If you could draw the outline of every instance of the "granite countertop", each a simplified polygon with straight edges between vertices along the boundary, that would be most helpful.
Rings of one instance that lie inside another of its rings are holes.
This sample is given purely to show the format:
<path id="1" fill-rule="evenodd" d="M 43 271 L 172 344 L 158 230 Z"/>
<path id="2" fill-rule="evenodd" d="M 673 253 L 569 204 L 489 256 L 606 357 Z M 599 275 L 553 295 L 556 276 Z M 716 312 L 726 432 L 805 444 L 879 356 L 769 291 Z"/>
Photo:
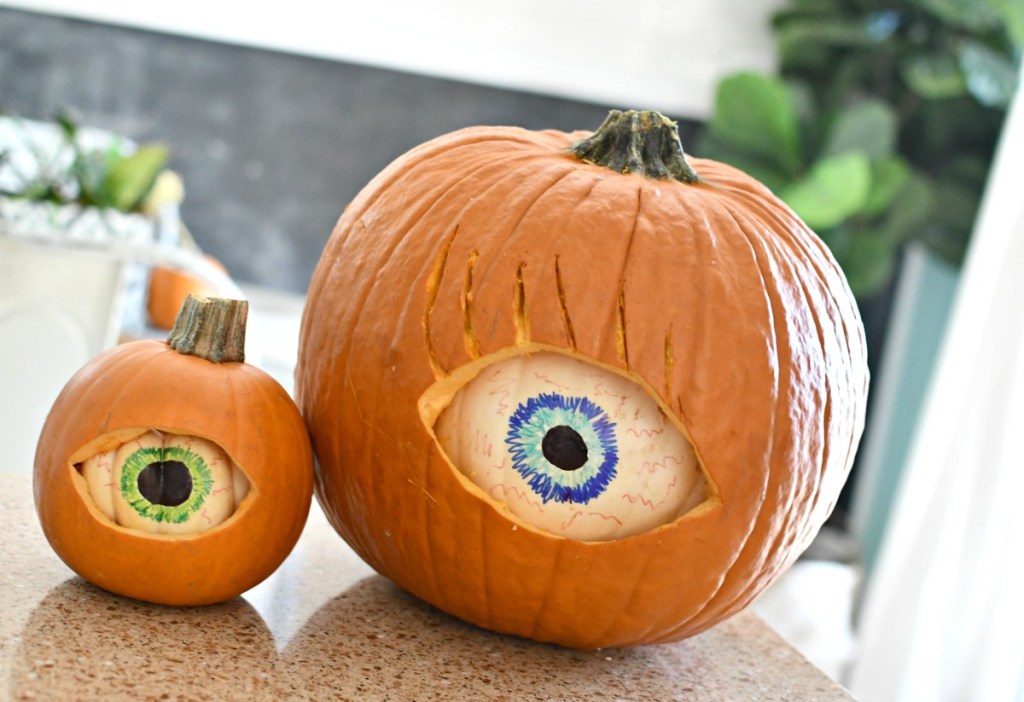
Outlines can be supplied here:
<path id="1" fill-rule="evenodd" d="M 7 524 L 0 556 L 0 699 L 23 700 L 553 700 L 812 700 L 819 702 L 853 698 L 802 657 L 751 612 L 742 613 L 699 636 L 674 644 L 592 652 L 573 651 L 490 633 L 462 623 L 409 596 L 372 571 L 337 536 L 315 505 L 302 538 L 289 558 L 270 579 L 231 602 L 208 607 L 179 609 L 145 604 L 109 594 L 76 577 L 49 548 L 36 519 L 29 475 L 0 472 L 0 511 Z"/>

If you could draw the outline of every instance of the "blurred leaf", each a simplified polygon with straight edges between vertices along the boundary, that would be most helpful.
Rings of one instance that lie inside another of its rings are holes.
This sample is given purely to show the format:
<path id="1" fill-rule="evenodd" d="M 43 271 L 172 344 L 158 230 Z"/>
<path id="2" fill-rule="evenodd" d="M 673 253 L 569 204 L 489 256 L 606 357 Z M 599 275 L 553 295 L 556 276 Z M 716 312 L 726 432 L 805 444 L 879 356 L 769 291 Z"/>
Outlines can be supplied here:
<path id="1" fill-rule="evenodd" d="M 901 67 L 902 76 L 909 86 L 919 95 L 927 99 L 936 100 L 959 96 L 967 92 L 967 82 L 960 64 L 954 56 L 948 53 L 914 54 L 904 61 Z"/>
<path id="2" fill-rule="evenodd" d="M 990 159 L 1001 130 L 1004 113 L 998 110 L 985 107 L 969 96 L 941 101 L 926 101 L 902 134 L 901 149 L 916 165 L 931 172 L 939 172 L 947 161 L 956 154 L 971 153 Z"/>
<path id="3" fill-rule="evenodd" d="M 871 186 L 871 166 L 868 157 L 862 152 L 852 152 L 827 157 L 818 161 L 804 178 L 789 186 L 781 193 L 782 199 L 813 229 L 826 229 L 836 226 L 851 216 L 861 211 L 866 203 Z"/>
<path id="4" fill-rule="evenodd" d="M 955 158 L 950 161 L 946 168 L 946 174 L 980 194 L 986 186 L 989 174 L 989 161 L 978 154 L 973 152 Z"/>
<path id="5" fill-rule="evenodd" d="M 109 205 L 125 211 L 131 210 L 142 198 L 154 181 L 157 175 L 165 167 L 168 157 L 168 148 L 158 145 L 144 145 L 129 156 L 117 161 L 110 169 L 105 180 L 103 189 Z"/>
<path id="6" fill-rule="evenodd" d="M 879 233 L 894 245 L 922 235 L 925 224 L 932 212 L 935 201 L 930 182 L 918 174 L 908 171 L 905 181 L 892 202 L 892 206 L 878 228 Z"/>
<path id="7" fill-rule="evenodd" d="M 900 27 L 901 23 L 901 15 L 899 11 L 894 9 L 883 9 L 870 12 L 866 17 L 864 22 L 867 33 L 877 42 L 886 41 L 895 34 Z"/>
<path id="8" fill-rule="evenodd" d="M 957 227 L 939 222 L 934 222 L 928 227 L 919 239 L 934 253 L 954 267 L 959 267 L 962 263 L 967 250 L 972 230 L 968 228 Z"/>
<path id="9" fill-rule="evenodd" d="M 986 0 L 987 4 L 993 8 L 1001 17 L 1005 28 L 1012 42 L 1019 47 L 1024 47 L 1024 4 L 1018 0 Z"/>
<path id="10" fill-rule="evenodd" d="M 878 291 L 891 277 L 895 261 L 895 247 L 883 234 L 870 230 L 862 230 L 852 231 L 844 227 L 824 233 L 823 238 L 830 247 L 842 269 L 854 294 L 858 296 L 866 296 Z"/>
<path id="11" fill-rule="evenodd" d="M 107 158 L 102 152 L 85 152 L 78 149 L 76 144 L 76 153 L 71 168 L 73 177 L 77 183 L 79 190 L 78 197 L 82 204 L 103 207 L 110 206 L 109 199 L 104 191 L 104 181 L 107 176 Z"/>
<path id="12" fill-rule="evenodd" d="M 959 51 L 959 62 L 966 79 L 967 90 L 984 106 L 1004 108 L 1008 106 L 1016 88 L 1018 77 L 1017 69 L 1009 58 L 977 41 L 964 41 Z"/>
<path id="13" fill-rule="evenodd" d="M 871 188 L 862 211 L 864 215 L 871 217 L 877 216 L 884 213 L 907 183 L 910 175 L 909 168 L 903 159 L 897 156 L 891 156 L 872 162 L 872 171 Z"/>
<path id="14" fill-rule="evenodd" d="M 999 28 L 1001 21 L 1000 15 L 990 4 L 976 0 L 913 0 L 913 3 L 927 10 L 941 19 L 948 24 L 975 32 L 983 32 Z"/>
<path id="15" fill-rule="evenodd" d="M 57 123 L 60 127 L 65 139 L 70 143 L 74 143 L 77 135 L 77 124 L 71 114 L 65 110 L 59 110 L 54 118 Z"/>
<path id="16" fill-rule="evenodd" d="M 842 0 L 791 0 L 789 7 L 780 9 L 773 18 L 773 20 L 784 20 L 786 16 L 791 15 L 840 13 L 844 10 L 844 4 Z"/>
<path id="17" fill-rule="evenodd" d="M 961 229 L 972 229 L 980 203 L 982 191 L 971 186 L 958 179 L 948 176 L 940 179 L 934 187 L 935 199 L 933 210 L 933 215 L 936 220 Z"/>
<path id="18" fill-rule="evenodd" d="M 778 78 L 751 72 L 733 74 L 721 81 L 716 92 L 714 113 L 709 125 L 710 132 L 719 139 L 756 156 L 773 160 L 783 171 L 794 172 L 799 169 L 798 126 L 797 110 L 788 87 Z"/>
<path id="19" fill-rule="evenodd" d="M 697 143 L 697 152 L 692 152 L 695 156 L 710 158 L 735 167 L 761 182 L 773 192 L 777 192 L 791 181 L 769 163 L 718 138 L 705 129 Z"/>
<path id="20" fill-rule="evenodd" d="M 825 16 L 804 16 L 790 18 L 776 24 L 775 36 L 777 48 L 782 62 L 787 65 L 798 66 L 810 66 L 819 65 L 833 50 L 854 47 L 860 48 L 873 46 L 877 41 L 861 21 Z"/>
<path id="21" fill-rule="evenodd" d="M 818 108 L 811 87 L 804 81 L 789 81 L 787 84 L 797 117 L 801 125 L 813 123 L 818 115 Z"/>
<path id="22" fill-rule="evenodd" d="M 830 131 L 828 142 L 822 152 L 826 155 L 833 155 L 856 150 L 862 151 L 871 158 L 877 158 L 890 154 L 893 150 L 897 134 L 897 117 L 894 110 L 884 101 L 876 99 L 868 99 L 852 105 L 839 113 Z"/>

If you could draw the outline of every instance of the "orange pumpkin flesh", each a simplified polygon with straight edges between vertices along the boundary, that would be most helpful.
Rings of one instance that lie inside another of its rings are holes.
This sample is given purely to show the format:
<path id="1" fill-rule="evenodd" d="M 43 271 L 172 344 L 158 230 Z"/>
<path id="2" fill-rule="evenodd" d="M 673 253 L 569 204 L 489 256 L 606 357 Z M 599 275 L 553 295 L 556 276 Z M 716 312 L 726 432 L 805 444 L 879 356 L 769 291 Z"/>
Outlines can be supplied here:
<path id="1" fill-rule="evenodd" d="M 202 296 L 216 294 L 217 290 L 199 277 L 179 269 L 160 265 L 152 267 L 147 292 L 147 315 L 152 326 L 159 329 L 172 329 L 178 312 L 189 295 Z M 206 254 L 205 260 L 215 268 L 227 276 L 227 269 L 215 258 Z"/>
<path id="2" fill-rule="evenodd" d="M 312 496 L 312 455 L 303 420 L 285 390 L 263 371 L 238 361 L 214 362 L 198 355 L 185 355 L 164 341 L 148 340 L 125 343 L 100 354 L 79 371 L 62 390 L 43 427 L 37 449 L 34 477 L 35 500 L 43 532 L 58 555 L 80 576 L 109 591 L 150 602 L 172 605 L 200 605 L 228 600 L 262 581 L 278 567 L 296 543 L 305 523 Z M 114 523 L 96 503 L 78 466 L 93 456 L 127 443 L 150 429 L 173 435 L 200 437 L 220 447 L 249 480 L 248 492 L 238 507 L 223 523 L 200 533 L 177 535 L 150 534 Z"/>
<path id="3" fill-rule="evenodd" d="M 483 627 L 571 647 L 592 648 L 669 641 L 696 634 L 745 607 L 801 553 L 829 514 L 852 462 L 863 424 L 868 381 L 862 325 L 846 281 L 824 244 L 765 187 L 733 168 L 707 160 L 684 161 L 674 126 L 655 113 L 614 113 L 600 131 L 615 159 L 571 152 L 582 135 L 493 127 L 470 128 L 435 139 L 402 156 L 375 178 L 345 210 L 314 274 L 303 319 L 295 389 L 318 456 L 316 494 L 334 527 L 370 565 L 399 585 L 447 612 Z M 667 524 L 625 538 L 587 543 L 546 533 L 517 518 L 452 465 L 434 436 L 432 424 L 459 390 L 488 365 L 514 355 L 557 351 L 624 375 L 646 390 L 691 442 L 713 493 L 706 503 Z"/>

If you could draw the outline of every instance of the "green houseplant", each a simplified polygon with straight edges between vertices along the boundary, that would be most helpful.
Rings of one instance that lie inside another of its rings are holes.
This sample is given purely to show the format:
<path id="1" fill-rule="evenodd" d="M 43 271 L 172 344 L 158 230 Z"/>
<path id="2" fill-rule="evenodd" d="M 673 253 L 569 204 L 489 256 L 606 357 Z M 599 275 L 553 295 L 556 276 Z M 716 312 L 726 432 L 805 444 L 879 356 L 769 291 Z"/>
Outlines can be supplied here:
<path id="1" fill-rule="evenodd" d="M 78 124 L 69 114 L 62 112 L 56 116 L 54 124 L 58 126 L 62 143 L 56 150 L 46 153 L 26 137 L 24 147 L 33 153 L 34 161 L 26 174 L 15 162 L 11 149 L 0 149 L 0 168 L 7 168 L 7 177 L 0 185 L 0 196 L 61 205 L 76 204 L 86 207 L 109 208 L 123 212 L 146 210 L 148 196 L 164 171 L 168 158 L 168 148 L 159 144 L 148 144 L 127 148 L 121 140 L 112 135 L 104 148 L 91 148 L 83 144 Z"/>
<path id="2" fill-rule="evenodd" d="M 859 297 L 873 294 L 889 281 L 900 246 L 917 239 L 943 259 L 957 266 L 964 254 L 1006 108 L 1016 87 L 1020 49 L 1024 42 L 1024 3 L 999 0 L 791 0 L 772 19 L 780 66 L 777 74 L 742 72 L 725 77 L 717 87 L 713 113 L 698 141 L 698 153 L 734 164 L 765 182 L 813 227 L 831 247 Z"/>

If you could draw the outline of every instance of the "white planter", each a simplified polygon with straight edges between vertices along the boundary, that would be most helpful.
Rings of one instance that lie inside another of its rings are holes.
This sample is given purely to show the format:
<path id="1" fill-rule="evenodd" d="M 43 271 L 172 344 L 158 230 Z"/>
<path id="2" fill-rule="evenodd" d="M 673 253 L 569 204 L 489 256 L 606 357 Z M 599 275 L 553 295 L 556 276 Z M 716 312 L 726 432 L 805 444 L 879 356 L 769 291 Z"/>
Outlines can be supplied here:
<path id="1" fill-rule="evenodd" d="M 50 406 L 68 378 L 93 356 L 116 343 L 126 320 L 140 320 L 145 307 L 146 267 L 108 255 L 112 244 L 152 245 L 156 230 L 155 221 L 142 216 L 0 198 L 0 422 L 3 450 L 14 466 L 31 465 L 35 439 Z"/>

